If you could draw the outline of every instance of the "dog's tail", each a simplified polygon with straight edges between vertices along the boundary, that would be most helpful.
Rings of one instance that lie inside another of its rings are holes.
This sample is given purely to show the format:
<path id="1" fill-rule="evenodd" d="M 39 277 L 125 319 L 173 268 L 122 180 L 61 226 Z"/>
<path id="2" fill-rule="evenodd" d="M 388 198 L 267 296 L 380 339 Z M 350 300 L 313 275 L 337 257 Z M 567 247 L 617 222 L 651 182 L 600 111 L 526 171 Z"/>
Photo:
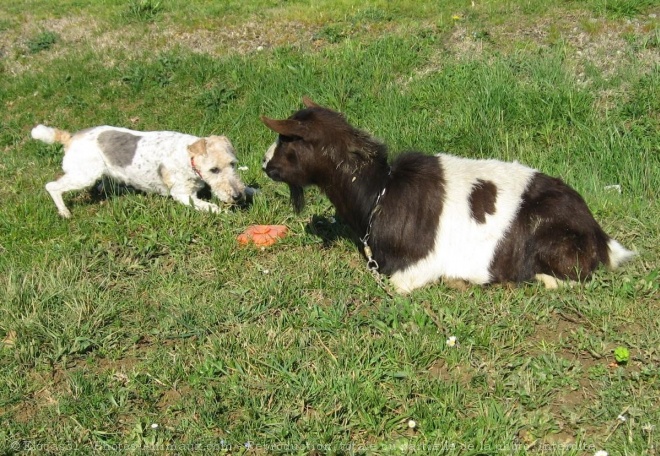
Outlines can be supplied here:
<path id="1" fill-rule="evenodd" d="M 70 133 L 65 131 L 39 124 L 31 130 L 31 137 L 49 144 L 59 143 L 63 144 L 66 149 L 69 145 L 72 137 Z"/>
<path id="2" fill-rule="evenodd" d="M 609 264 L 608 265 L 610 269 L 615 269 L 623 263 L 629 260 L 638 254 L 632 251 L 628 250 L 624 247 L 618 242 L 611 238 L 608 242 L 609 257 L 608 255 Z"/>

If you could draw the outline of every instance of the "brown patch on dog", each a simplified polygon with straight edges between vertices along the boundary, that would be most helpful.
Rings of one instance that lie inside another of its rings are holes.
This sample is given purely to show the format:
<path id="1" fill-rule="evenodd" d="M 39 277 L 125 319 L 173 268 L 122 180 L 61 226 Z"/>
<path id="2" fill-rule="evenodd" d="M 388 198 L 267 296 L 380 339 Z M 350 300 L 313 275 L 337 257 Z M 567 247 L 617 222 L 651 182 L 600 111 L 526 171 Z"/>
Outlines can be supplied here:
<path id="1" fill-rule="evenodd" d="M 187 147 L 190 156 L 193 157 L 203 155 L 206 153 L 206 142 L 205 138 L 201 138 L 188 146 Z"/>
<path id="2" fill-rule="evenodd" d="M 472 185 L 472 190 L 469 196 L 469 202 L 472 218 L 479 223 L 484 224 L 486 221 L 486 214 L 493 215 L 496 211 L 497 187 L 493 182 L 480 179 L 478 179 L 476 183 Z"/>
<path id="3" fill-rule="evenodd" d="M 65 149 L 68 148 L 71 142 L 72 137 L 70 133 L 66 131 L 58 129 L 55 129 L 55 142 L 61 143 L 64 147 Z"/>
<path id="4" fill-rule="evenodd" d="M 163 164 L 160 164 L 157 170 L 159 176 L 166 187 L 170 190 L 171 190 L 173 184 L 173 180 L 172 179 L 171 174 Z"/>

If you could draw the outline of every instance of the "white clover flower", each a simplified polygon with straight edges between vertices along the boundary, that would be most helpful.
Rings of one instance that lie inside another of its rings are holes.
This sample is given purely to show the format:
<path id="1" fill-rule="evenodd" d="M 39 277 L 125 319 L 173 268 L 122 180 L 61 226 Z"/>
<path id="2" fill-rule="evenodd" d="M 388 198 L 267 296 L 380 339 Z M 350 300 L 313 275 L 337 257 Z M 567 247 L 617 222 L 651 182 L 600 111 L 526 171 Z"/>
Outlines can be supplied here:
<path id="1" fill-rule="evenodd" d="M 239 166 L 238 169 L 240 171 L 247 171 L 249 168 L 246 166 Z"/>
<path id="2" fill-rule="evenodd" d="M 596 456 L 608 456 L 608 454 L 607 452 L 603 450 L 599 450 L 593 455 Z"/>
<path id="3" fill-rule="evenodd" d="M 450 347 L 454 347 L 459 344 L 456 336 L 450 336 L 446 341 L 446 345 Z"/>
<path id="4" fill-rule="evenodd" d="M 622 422 L 625 422 L 626 421 L 626 417 L 622 414 L 618 415 L 617 419 Z"/>
<path id="5" fill-rule="evenodd" d="M 156 429 L 160 426 L 156 423 L 152 423 L 151 426 L 152 429 Z"/>
<path id="6" fill-rule="evenodd" d="M 417 426 L 416 420 L 410 419 L 407 424 L 410 429 L 415 429 Z"/>

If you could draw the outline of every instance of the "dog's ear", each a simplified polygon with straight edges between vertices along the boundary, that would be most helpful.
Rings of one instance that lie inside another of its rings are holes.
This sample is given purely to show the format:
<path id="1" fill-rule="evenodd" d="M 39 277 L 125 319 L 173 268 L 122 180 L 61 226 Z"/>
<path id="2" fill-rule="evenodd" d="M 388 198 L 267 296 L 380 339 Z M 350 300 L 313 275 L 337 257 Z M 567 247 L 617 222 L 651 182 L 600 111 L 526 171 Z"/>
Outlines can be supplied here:
<path id="1" fill-rule="evenodd" d="M 206 154 L 206 138 L 202 138 L 187 146 L 188 152 L 191 157 L 201 156 Z"/>
<path id="2" fill-rule="evenodd" d="M 297 120 L 292 119 L 280 120 L 271 119 L 265 116 L 261 116 L 262 122 L 269 128 L 280 135 L 290 137 L 297 137 L 305 139 L 307 135 L 308 131 L 307 125 Z"/>
<path id="3" fill-rule="evenodd" d="M 205 138 L 206 142 L 206 147 L 211 148 L 214 146 L 218 146 L 231 153 L 234 154 L 235 152 L 232 144 L 228 137 L 224 136 L 213 135 Z"/>
<path id="4" fill-rule="evenodd" d="M 308 108 L 320 108 L 322 107 L 313 101 L 307 96 L 303 96 L 302 100 L 305 107 Z"/>
<path id="5" fill-rule="evenodd" d="M 228 137 L 223 135 L 212 135 L 204 139 L 208 141 L 230 144 L 230 141 Z"/>

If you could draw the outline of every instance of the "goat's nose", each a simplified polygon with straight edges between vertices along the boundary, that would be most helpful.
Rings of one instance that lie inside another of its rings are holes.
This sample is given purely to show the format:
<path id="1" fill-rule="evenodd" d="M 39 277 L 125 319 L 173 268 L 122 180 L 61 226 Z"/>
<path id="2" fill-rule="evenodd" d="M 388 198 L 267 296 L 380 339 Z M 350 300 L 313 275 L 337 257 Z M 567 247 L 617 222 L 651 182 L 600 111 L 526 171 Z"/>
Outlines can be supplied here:
<path id="1" fill-rule="evenodd" d="M 265 171 L 269 178 L 276 181 L 282 180 L 279 172 L 275 169 L 271 169 L 266 169 Z"/>

